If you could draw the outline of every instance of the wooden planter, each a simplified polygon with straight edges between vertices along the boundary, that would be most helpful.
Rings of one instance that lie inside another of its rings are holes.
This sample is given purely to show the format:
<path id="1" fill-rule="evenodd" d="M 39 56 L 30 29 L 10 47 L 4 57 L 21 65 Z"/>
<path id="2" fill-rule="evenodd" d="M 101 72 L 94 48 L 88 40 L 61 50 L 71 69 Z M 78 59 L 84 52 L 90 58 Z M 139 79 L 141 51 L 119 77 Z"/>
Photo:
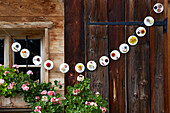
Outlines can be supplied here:
<path id="1" fill-rule="evenodd" d="M 24 97 L 19 94 L 15 97 L 12 97 L 6 98 L 3 96 L 0 97 L 0 109 L 3 108 L 30 108 L 30 105 L 24 101 Z"/>

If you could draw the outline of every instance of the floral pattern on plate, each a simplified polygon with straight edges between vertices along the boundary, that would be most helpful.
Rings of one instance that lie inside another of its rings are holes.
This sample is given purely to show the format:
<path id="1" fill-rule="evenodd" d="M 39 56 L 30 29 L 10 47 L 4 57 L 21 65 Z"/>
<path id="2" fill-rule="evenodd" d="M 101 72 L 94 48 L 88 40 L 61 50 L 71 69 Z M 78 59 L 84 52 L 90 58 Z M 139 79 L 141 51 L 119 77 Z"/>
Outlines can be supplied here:
<path id="1" fill-rule="evenodd" d="M 66 63 L 62 63 L 59 68 L 62 73 L 67 73 L 69 70 L 69 65 Z"/>
<path id="2" fill-rule="evenodd" d="M 154 18 L 150 16 L 147 16 L 144 20 L 144 24 L 147 26 L 152 26 L 154 23 Z"/>
<path id="3" fill-rule="evenodd" d="M 76 72 L 81 73 L 83 73 L 85 69 L 85 68 L 84 64 L 80 63 L 77 63 L 75 67 Z"/>
<path id="4" fill-rule="evenodd" d="M 36 65 L 40 65 L 42 62 L 42 58 L 39 56 L 34 56 L 32 61 L 34 61 L 32 62 Z"/>
<path id="5" fill-rule="evenodd" d="M 89 61 L 87 64 L 87 66 L 88 70 L 93 71 L 97 68 L 97 65 L 95 61 Z"/>
<path id="6" fill-rule="evenodd" d="M 124 43 L 120 45 L 119 48 L 120 52 L 123 53 L 127 53 L 129 50 L 129 46 L 125 43 Z"/>
<path id="7" fill-rule="evenodd" d="M 145 36 L 146 32 L 146 29 L 143 27 L 138 27 L 136 30 L 136 32 L 137 36 L 141 37 Z"/>
<path id="8" fill-rule="evenodd" d="M 135 46 L 138 42 L 138 38 L 135 36 L 133 35 L 128 38 L 128 43 L 133 46 L 134 44 Z"/>
<path id="9" fill-rule="evenodd" d="M 116 50 L 114 50 L 110 53 L 110 57 L 114 60 L 118 60 L 120 57 L 120 52 Z"/>
<path id="10" fill-rule="evenodd" d="M 154 12 L 157 13 L 162 13 L 164 9 L 164 8 L 163 4 L 159 3 L 156 3 L 153 8 Z"/>
<path id="11" fill-rule="evenodd" d="M 22 49 L 20 53 L 21 57 L 24 58 L 28 58 L 30 54 L 30 51 L 27 49 Z"/>
<path id="12" fill-rule="evenodd" d="M 11 47 L 14 52 L 19 52 L 21 49 L 21 47 L 20 43 L 16 42 L 14 42 Z"/>
<path id="13" fill-rule="evenodd" d="M 99 59 L 99 63 L 103 66 L 107 66 L 109 63 L 109 58 L 107 56 L 103 56 Z"/>
<path id="14" fill-rule="evenodd" d="M 44 68 L 48 70 L 51 70 L 52 69 L 54 65 L 52 61 L 50 60 L 46 60 L 44 63 Z"/>

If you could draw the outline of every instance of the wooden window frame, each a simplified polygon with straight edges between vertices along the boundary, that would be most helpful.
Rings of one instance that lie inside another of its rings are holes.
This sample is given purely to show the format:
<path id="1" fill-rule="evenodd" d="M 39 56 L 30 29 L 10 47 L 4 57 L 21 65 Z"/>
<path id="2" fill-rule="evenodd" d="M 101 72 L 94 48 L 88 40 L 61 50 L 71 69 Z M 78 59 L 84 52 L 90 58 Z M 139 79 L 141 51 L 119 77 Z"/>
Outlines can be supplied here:
<path id="1" fill-rule="evenodd" d="M 52 22 L 0 22 L 0 29 L 4 30 L 5 29 L 15 30 L 15 29 L 23 31 L 21 30 L 25 29 L 23 30 L 29 29 L 34 30 L 34 29 L 38 31 L 39 30 L 43 30 L 44 32 L 43 36 L 41 40 L 41 49 L 42 65 L 40 66 L 41 68 L 41 82 L 47 82 L 45 83 L 49 82 L 49 75 L 48 70 L 45 69 L 43 65 L 44 62 L 49 59 L 49 43 L 48 45 L 49 37 L 49 29 L 52 28 L 53 24 Z M 8 66 L 9 64 L 10 68 L 13 64 L 13 58 L 9 57 L 14 55 L 13 54 L 13 53 L 11 49 L 11 44 L 14 42 L 12 41 L 10 36 L 6 34 L 7 35 L 2 36 L 2 37 L 0 36 L 1 39 L 4 39 L 4 66 Z M 38 66 L 29 65 L 31 66 L 27 66 L 30 67 L 36 67 Z M 22 67 L 22 65 L 19 65 L 19 67 Z"/>

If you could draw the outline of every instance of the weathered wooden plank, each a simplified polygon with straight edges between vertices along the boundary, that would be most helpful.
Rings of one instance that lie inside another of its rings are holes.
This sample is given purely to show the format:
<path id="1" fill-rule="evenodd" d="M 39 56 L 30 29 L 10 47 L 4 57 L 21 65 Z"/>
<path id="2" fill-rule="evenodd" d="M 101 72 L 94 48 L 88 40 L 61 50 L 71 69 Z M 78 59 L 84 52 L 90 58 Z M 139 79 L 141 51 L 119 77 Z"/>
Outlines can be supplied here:
<path id="1" fill-rule="evenodd" d="M 77 81 L 77 76 L 80 75 L 76 72 L 74 66 L 75 68 L 76 63 L 80 63 L 78 62 L 84 63 L 84 27 L 84 11 L 83 0 L 75 0 L 73 1 L 69 0 L 65 0 L 65 62 L 67 62 L 68 63 L 70 67 L 70 71 L 66 74 L 65 79 L 65 84 L 66 86 L 70 85 L 74 85 Z"/>
<path id="2" fill-rule="evenodd" d="M 104 67 L 99 64 L 99 58 L 104 55 L 108 55 L 108 41 L 107 30 L 107 26 L 97 26 L 99 25 L 93 26 L 87 25 L 87 20 L 90 19 L 90 21 L 107 21 L 107 0 L 85 0 L 84 5 L 85 3 L 85 11 L 86 25 L 85 23 L 86 28 L 86 32 L 85 37 L 86 35 L 86 63 L 91 60 L 94 60 L 97 64 L 98 65 L 97 70 L 96 70 L 93 72 L 87 71 L 86 76 L 87 77 L 91 79 L 91 89 L 93 94 L 97 93 L 95 92 L 100 92 L 101 96 L 104 98 L 109 98 L 109 86 L 108 71 L 108 67 Z"/>
<path id="3" fill-rule="evenodd" d="M 20 28 L 51 28 L 53 24 L 52 22 L 0 22 L 0 28 L 13 28 L 11 29 Z"/>
<path id="4" fill-rule="evenodd" d="M 165 112 L 164 107 L 164 80 L 163 57 L 163 27 L 161 26 L 154 26 L 150 28 L 150 44 L 151 50 L 150 48 L 151 54 L 150 58 L 151 66 L 151 113 L 160 113 Z M 157 14 L 152 11 L 151 14 L 151 15 L 156 21 L 161 20 L 163 20 L 163 13 L 159 14 Z M 151 0 L 151 7 L 153 7 L 155 3 L 159 2 L 162 3 L 163 3 L 164 0 Z"/>
<path id="5" fill-rule="evenodd" d="M 1 1 L 0 3 L 1 7 L 0 8 L 0 12 L 1 16 L 64 16 L 64 5 L 63 1 L 58 1 L 54 2 L 56 1 L 51 2 L 47 1 L 38 1 L 30 0 L 26 0 L 23 2 L 17 2 Z M 9 10 L 6 10 L 7 9 Z"/>
<path id="6" fill-rule="evenodd" d="M 149 113 L 151 112 L 150 107 L 150 63 L 150 52 L 149 47 L 150 49 L 150 44 L 149 29 L 147 29 L 147 33 L 146 36 L 142 37 L 143 38 L 138 37 L 138 43 L 136 46 L 132 46 L 130 47 L 130 51 L 127 55 L 127 66 L 126 71 L 127 69 L 127 75 L 128 99 L 128 112 L 133 113 Z M 149 15 L 150 11 L 150 1 L 146 0 L 138 1 L 140 0 L 128 0 L 125 2 L 126 6 L 125 5 L 126 13 L 126 21 L 143 21 L 145 17 Z M 136 34 L 136 30 L 138 26 L 127 26 L 126 29 L 126 43 L 127 41 L 129 36 L 134 35 Z"/>
<path id="7" fill-rule="evenodd" d="M 111 60 L 111 62 L 109 66 L 109 82 L 110 92 L 110 112 L 113 113 L 125 113 L 125 55 L 121 54 L 121 58 L 117 61 L 115 61 Z M 119 21 L 117 22 L 123 21 L 121 22 L 125 21 L 125 0 L 108 0 L 108 21 L 110 22 L 114 22 Z M 119 49 L 119 45 L 125 42 L 125 26 L 111 26 L 110 24 L 108 32 L 109 40 L 109 53 L 113 50 L 117 50 Z"/>

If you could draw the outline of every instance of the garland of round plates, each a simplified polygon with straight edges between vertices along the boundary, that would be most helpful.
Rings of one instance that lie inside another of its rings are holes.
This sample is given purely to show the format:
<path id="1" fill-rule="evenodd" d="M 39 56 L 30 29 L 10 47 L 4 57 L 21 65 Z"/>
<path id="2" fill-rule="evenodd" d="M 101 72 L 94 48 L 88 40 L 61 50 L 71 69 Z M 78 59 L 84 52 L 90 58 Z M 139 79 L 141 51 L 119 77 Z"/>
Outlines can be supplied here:
<path id="1" fill-rule="evenodd" d="M 110 58 L 113 60 L 117 60 L 119 59 L 121 55 L 120 52 L 123 54 L 124 54 L 128 53 L 130 48 L 129 45 L 134 46 L 137 45 L 138 41 L 138 40 L 137 36 L 141 37 L 145 36 L 146 32 L 146 29 L 143 27 L 138 27 L 136 30 L 136 36 L 134 35 L 130 36 L 128 39 L 129 46 L 128 44 L 124 43 L 119 46 L 119 51 L 117 50 L 113 50 L 110 54 Z M 22 58 L 28 58 L 30 54 L 29 50 L 27 49 L 23 49 L 21 50 L 21 46 L 18 42 L 16 42 L 12 44 L 12 50 L 15 52 L 17 52 L 21 51 L 20 54 Z M 153 8 L 154 12 L 157 13 L 162 13 L 164 9 L 164 8 L 163 4 L 159 3 L 156 3 Z M 92 71 L 96 70 L 97 66 L 96 62 L 94 61 L 89 61 L 87 64 L 87 69 L 90 71 Z M 144 20 L 144 24 L 147 26 L 152 26 L 154 24 L 154 20 L 153 17 L 149 16 L 147 16 Z M 110 61 L 108 57 L 106 56 L 102 56 L 99 60 L 100 65 L 105 66 L 107 66 L 108 65 Z M 81 73 L 83 73 L 85 69 L 85 68 L 84 64 L 80 63 L 77 63 L 75 67 L 76 72 Z M 59 68 L 62 73 L 67 73 L 69 70 L 69 65 L 66 63 L 62 63 Z M 44 62 L 44 68 L 48 70 L 50 70 L 52 69 L 54 65 L 52 61 L 50 60 L 48 60 Z M 32 60 L 35 65 L 41 65 L 42 61 L 42 58 L 39 56 L 34 56 L 33 60 Z"/>

